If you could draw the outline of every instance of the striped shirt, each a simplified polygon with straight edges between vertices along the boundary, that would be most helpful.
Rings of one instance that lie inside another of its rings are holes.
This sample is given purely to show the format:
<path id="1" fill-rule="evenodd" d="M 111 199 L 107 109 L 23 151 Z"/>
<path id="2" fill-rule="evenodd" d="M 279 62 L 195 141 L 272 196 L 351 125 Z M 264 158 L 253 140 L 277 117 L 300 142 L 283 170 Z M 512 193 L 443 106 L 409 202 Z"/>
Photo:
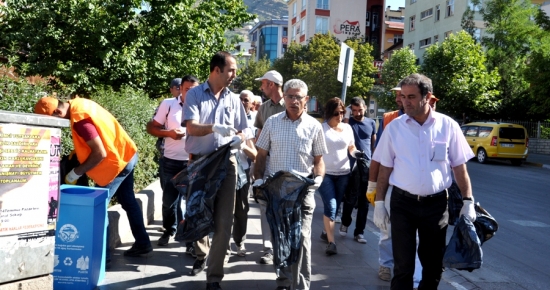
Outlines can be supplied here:
<path id="1" fill-rule="evenodd" d="M 270 175 L 282 170 L 296 173 L 306 177 L 313 173 L 313 161 L 315 156 L 320 156 L 328 153 L 321 125 L 316 119 L 304 112 L 295 122 L 289 119 L 284 111 L 268 118 L 257 141 L 256 146 L 269 152 L 270 159 L 265 176 Z"/>

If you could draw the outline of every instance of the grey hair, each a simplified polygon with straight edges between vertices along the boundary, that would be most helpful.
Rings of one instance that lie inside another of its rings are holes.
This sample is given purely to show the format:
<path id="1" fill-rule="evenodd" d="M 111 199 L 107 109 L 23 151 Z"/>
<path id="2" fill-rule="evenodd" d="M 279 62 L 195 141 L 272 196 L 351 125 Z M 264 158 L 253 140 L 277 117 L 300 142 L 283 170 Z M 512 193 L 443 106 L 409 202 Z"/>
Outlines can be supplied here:
<path id="1" fill-rule="evenodd" d="M 401 79 L 400 85 L 401 87 L 407 85 L 411 85 L 416 86 L 418 87 L 423 98 L 424 98 L 428 95 L 426 94 L 433 92 L 432 82 L 430 78 L 429 78 L 424 75 L 415 73 L 408 76 L 402 80 Z"/>
<path id="2" fill-rule="evenodd" d="M 288 80 L 284 85 L 283 91 L 286 95 L 286 92 L 290 89 L 302 89 L 307 97 L 308 92 L 308 88 L 306 84 L 306 83 L 299 79 L 290 79 L 292 80 Z"/>
<path id="3" fill-rule="evenodd" d="M 244 95 L 242 94 L 246 95 L 250 95 L 253 102 L 255 96 L 254 95 L 252 91 L 248 90 L 243 90 L 242 92 L 241 90 L 240 96 Z"/>

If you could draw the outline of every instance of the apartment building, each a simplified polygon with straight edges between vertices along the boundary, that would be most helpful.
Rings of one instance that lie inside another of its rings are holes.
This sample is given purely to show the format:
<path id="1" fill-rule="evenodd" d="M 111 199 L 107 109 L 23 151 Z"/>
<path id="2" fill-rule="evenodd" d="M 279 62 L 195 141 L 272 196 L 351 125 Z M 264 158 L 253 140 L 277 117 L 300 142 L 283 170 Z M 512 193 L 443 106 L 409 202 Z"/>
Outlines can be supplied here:
<path id="1" fill-rule="evenodd" d="M 397 50 L 403 47 L 403 38 L 405 18 L 405 7 L 400 7 L 396 10 L 392 10 L 390 6 L 387 6 L 384 15 L 384 22 L 382 26 L 382 39 L 381 43 L 382 53 L 382 59 L 386 60 L 390 58 L 393 51 Z"/>
<path id="2" fill-rule="evenodd" d="M 251 45 L 250 53 L 253 54 L 256 61 L 265 57 L 272 62 L 283 55 L 286 51 L 288 44 L 288 25 L 289 21 L 284 17 L 281 19 L 275 19 L 258 22 L 249 30 L 249 38 Z"/>

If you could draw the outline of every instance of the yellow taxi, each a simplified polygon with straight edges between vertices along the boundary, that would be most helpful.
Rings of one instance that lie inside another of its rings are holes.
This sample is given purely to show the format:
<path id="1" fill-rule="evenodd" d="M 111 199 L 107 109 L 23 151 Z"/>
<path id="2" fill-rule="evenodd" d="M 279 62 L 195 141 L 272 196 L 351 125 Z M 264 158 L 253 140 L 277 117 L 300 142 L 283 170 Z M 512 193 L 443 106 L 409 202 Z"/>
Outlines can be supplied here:
<path id="1" fill-rule="evenodd" d="M 509 123 L 491 122 L 473 122 L 461 126 L 464 135 L 469 145 L 472 149 L 479 163 L 486 163 L 488 159 L 495 159 L 510 160 L 513 165 L 519 166 L 525 161 L 528 155 L 528 135 L 526 130 L 523 126 Z"/>

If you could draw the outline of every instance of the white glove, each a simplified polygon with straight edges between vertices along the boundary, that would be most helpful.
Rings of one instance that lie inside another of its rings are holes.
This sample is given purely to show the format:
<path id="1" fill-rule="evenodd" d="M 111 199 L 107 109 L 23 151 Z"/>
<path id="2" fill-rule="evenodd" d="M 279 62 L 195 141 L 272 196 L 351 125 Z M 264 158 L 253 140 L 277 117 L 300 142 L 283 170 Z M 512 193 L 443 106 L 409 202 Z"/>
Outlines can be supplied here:
<path id="1" fill-rule="evenodd" d="M 377 182 L 374 182 L 368 181 L 368 185 L 366 195 L 367 200 L 374 206 L 375 206 L 376 188 Z"/>
<path id="2" fill-rule="evenodd" d="M 471 222 L 474 222 L 476 219 L 476 214 L 474 206 L 474 201 L 472 200 L 464 200 L 463 202 L 463 206 L 461 209 L 459 216 L 465 215 Z"/>
<path id="3" fill-rule="evenodd" d="M 253 184 L 252 186 L 254 187 L 258 187 L 264 184 L 264 180 L 262 179 L 256 179 Z"/>
<path id="4" fill-rule="evenodd" d="M 65 183 L 68 184 L 74 185 L 78 182 L 76 181 L 83 175 L 79 175 L 75 173 L 74 168 L 66 175 L 65 179 Z"/>
<path id="5" fill-rule="evenodd" d="M 230 145 L 232 149 L 241 149 L 242 140 L 240 136 L 236 135 L 237 136 L 233 136 L 231 141 Z"/>
<path id="6" fill-rule="evenodd" d="M 375 201 L 374 216 L 374 223 L 376 226 L 382 230 L 387 231 L 387 225 L 389 222 L 389 216 L 384 205 L 384 201 Z"/>
<path id="7" fill-rule="evenodd" d="M 354 150 L 351 154 L 355 159 L 356 157 L 356 159 L 360 157 L 362 153 L 361 151 L 356 149 L 357 150 Z M 359 153 L 359 157 L 358 155 Z"/>
<path id="8" fill-rule="evenodd" d="M 317 190 L 320 186 L 323 180 L 323 177 L 321 176 L 316 176 L 314 179 L 314 184 L 309 186 L 308 189 L 311 190 Z"/>
<path id="9" fill-rule="evenodd" d="M 227 137 L 232 135 L 232 133 L 235 134 L 238 132 L 235 128 L 228 126 L 230 125 L 214 124 L 212 127 L 212 131 L 221 135 L 224 137 Z"/>

